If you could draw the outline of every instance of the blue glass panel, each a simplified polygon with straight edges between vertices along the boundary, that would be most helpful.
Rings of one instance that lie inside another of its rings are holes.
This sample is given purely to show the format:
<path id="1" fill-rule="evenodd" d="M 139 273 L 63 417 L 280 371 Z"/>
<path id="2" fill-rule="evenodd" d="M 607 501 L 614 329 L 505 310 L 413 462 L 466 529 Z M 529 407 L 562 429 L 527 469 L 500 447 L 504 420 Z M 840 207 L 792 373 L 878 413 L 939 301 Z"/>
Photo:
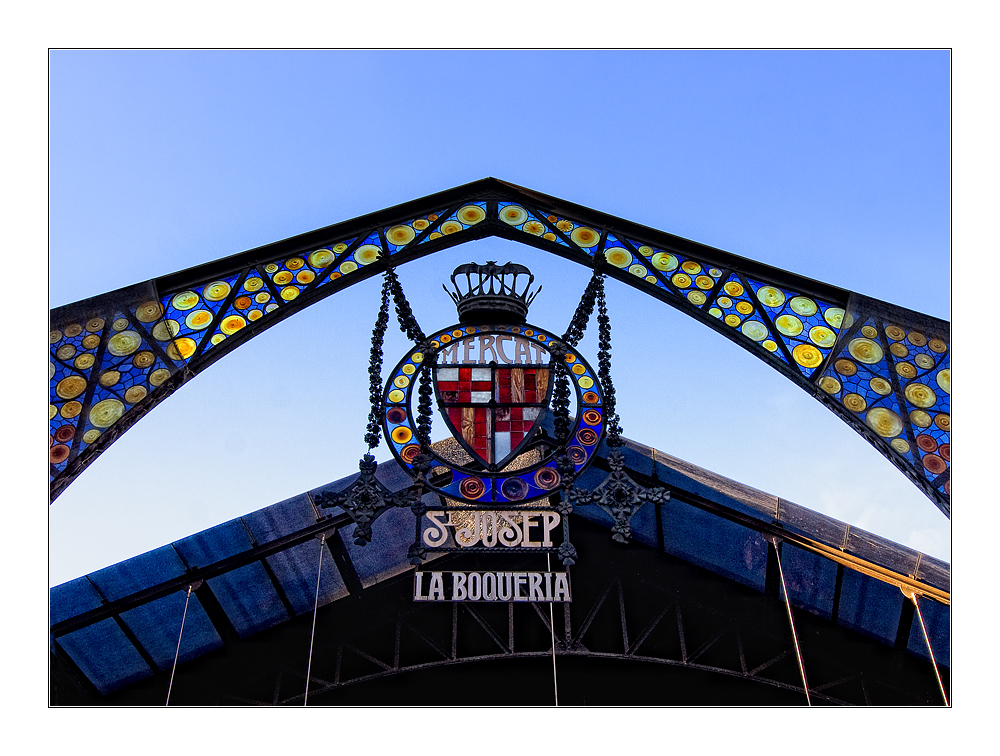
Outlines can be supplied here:
<path id="1" fill-rule="evenodd" d="M 209 580 L 208 584 L 239 636 L 244 637 L 268 628 L 288 619 L 288 615 L 262 564 L 255 562 Z"/>
<path id="2" fill-rule="evenodd" d="M 410 510 L 399 508 L 390 509 L 373 523 L 373 542 L 363 546 L 356 545 L 351 536 L 354 528 L 346 528 L 342 533 L 342 537 L 363 587 L 367 587 L 410 568 L 407 555 L 409 546 L 413 543 L 415 535 L 415 518 Z"/>
<path id="3" fill-rule="evenodd" d="M 485 220 L 487 216 L 486 201 L 467 203 L 460 207 L 437 226 L 436 230 L 431 236 L 438 238 L 436 234 L 446 236 L 463 231 Z"/>
<path id="4" fill-rule="evenodd" d="M 50 589 L 50 623 L 55 624 L 69 618 L 100 607 L 101 603 L 101 597 L 85 577 L 81 577 Z"/>
<path id="5" fill-rule="evenodd" d="M 164 309 L 163 324 L 158 326 L 160 332 L 153 336 L 158 339 L 172 334 L 172 339 L 166 343 L 166 354 L 171 359 L 184 362 L 190 359 L 212 331 L 211 327 L 222 305 L 238 277 L 234 275 L 224 279 L 215 281 L 192 289 L 170 294 L 163 298 Z"/>
<path id="6" fill-rule="evenodd" d="M 785 542 L 781 546 L 781 563 L 785 581 L 791 603 L 817 614 L 828 619 L 832 617 L 833 602 L 836 585 L 837 564 L 828 559 Z"/>
<path id="7" fill-rule="evenodd" d="M 441 211 L 424 216 L 393 226 L 387 227 L 384 232 L 390 254 L 394 254 L 408 245 L 415 242 L 420 235 L 430 227 L 446 211 Z M 437 238 L 441 236 L 441 232 L 437 230 L 426 235 L 417 243 L 421 243 L 432 238 Z"/>
<path id="8" fill-rule="evenodd" d="M 105 694 L 153 674 L 136 649 L 113 619 L 107 619 L 59 638 L 56 642 L 62 647 L 83 673 L 101 693 Z"/>
<path id="9" fill-rule="evenodd" d="M 920 609 L 932 647 L 935 661 L 941 666 L 950 667 L 950 607 L 926 598 L 920 600 Z M 926 642 L 915 611 L 907 646 L 909 651 L 930 660 Z"/>
<path id="10" fill-rule="evenodd" d="M 767 552 L 768 544 L 759 533 L 680 502 L 672 498 L 662 508 L 664 547 L 667 552 L 760 591 L 764 589 Z"/>
<path id="11" fill-rule="evenodd" d="M 556 233 L 552 229 L 550 225 L 542 221 L 537 215 L 521 205 L 507 202 L 500 202 L 498 206 L 498 213 L 500 220 L 512 227 L 531 235 L 540 237 L 567 246 L 566 242 Z"/>
<path id="12" fill-rule="evenodd" d="M 894 643 L 896 635 L 903 599 L 901 591 L 897 588 L 874 578 L 869 577 L 852 569 L 844 569 L 837 621 L 845 626 L 878 638 L 887 643 Z"/>
<path id="13" fill-rule="evenodd" d="M 332 271 L 329 276 L 329 280 L 337 280 L 343 276 L 348 275 L 372 263 L 386 255 L 380 237 L 376 231 L 369 235 L 341 261 L 337 265 L 337 269 Z M 275 274 L 280 276 L 280 272 Z"/>
<path id="14" fill-rule="evenodd" d="M 184 626 L 178 661 L 183 662 L 223 646 L 222 641 L 197 598 L 193 593 L 184 616 L 184 607 L 187 590 L 178 592 L 123 613 L 121 617 L 143 647 L 161 670 L 169 669 L 173 663 L 183 617 Z"/>

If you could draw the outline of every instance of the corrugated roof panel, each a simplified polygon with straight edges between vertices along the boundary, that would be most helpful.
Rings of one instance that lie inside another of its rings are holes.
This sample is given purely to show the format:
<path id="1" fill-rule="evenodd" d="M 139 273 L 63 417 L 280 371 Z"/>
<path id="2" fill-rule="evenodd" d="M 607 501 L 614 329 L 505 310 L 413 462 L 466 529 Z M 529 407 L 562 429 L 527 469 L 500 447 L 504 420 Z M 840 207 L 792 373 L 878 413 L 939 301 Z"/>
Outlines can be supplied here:
<path id="1" fill-rule="evenodd" d="M 183 575 L 185 571 L 184 565 L 172 547 L 168 545 L 132 558 L 90 574 L 90 578 L 104 597 L 111 602 L 151 587 L 169 579 Z"/>
<path id="2" fill-rule="evenodd" d="M 81 577 L 50 589 L 50 623 L 55 624 L 69 618 L 97 608 L 101 606 L 101 597 L 86 577 Z"/>
<path id="3" fill-rule="evenodd" d="M 898 627 L 901 609 L 904 598 L 899 588 L 845 567 L 843 576 L 837 620 L 840 624 L 878 638 L 887 643 L 894 643 Z"/>
<path id="4" fill-rule="evenodd" d="M 596 505 L 587 505 L 574 507 L 573 516 L 578 516 L 584 519 L 610 529 L 615 524 L 612 516 Z M 572 529 L 572 520 L 570 526 L 570 540 L 573 536 Z"/>
<path id="5" fill-rule="evenodd" d="M 832 618 L 833 603 L 836 587 L 837 564 L 830 560 L 808 551 L 798 548 L 784 541 L 781 545 L 781 563 L 786 585 L 791 603 L 828 619 Z"/>
<path id="6" fill-rule="evenodd" d="M 63 636 L 56 641 L 66 652 L 83 673 L 101 693 L 105 694 L 153 674 L 136 649 L 113 619 L 108 619 Z"/>
<path id="7" fill-rule="evenodd" d="M 186 590 L 178 592 L 123 613 L 121 617 L 149 655 L 161 670 L 169 669 L 173 663 L 183 616 L 184 627 L 178 659 L 180 663 L 221 647 L 223 643 L 196 596 L 192 594 L 185 618 L 184 609 Z"/>
<path id="8" fill-rule="evenodd" d="M 348 552 L 363 586 L 366 588 L 380 581 L 412 568 L 408 561 L 408 550 L 415 538 L 415 517 L 409 509 L 395 508 L 387 511 L 373 524 L 373 533 L 376 541 L 365 546 L 356 545 L 350 535 L 353 531 L 353 527 L 348 528 L 342 535 Z"/>
<path id="9" fill-rule="evenodd" d="M 177 541 L 173 545 L 177 552 L 189 568 L 203 567 L 252 548 L 252 542 L 242 520 L 238 518 Z"/>
<path id="10" fill-rule="evenodd" d="M 669 553 L 760 591 L 764 590 L 768 544 L 760 533 L 701 510 L 673 498 L 663 505 L 662 513 L 664 548 Z"/>
<path id="11" fill-rule="evenodd" d="M 347 589 L 328 548 L 317 539 L 304 543 L 268 557 L 267 561 L 279 582 L 296 615 L 312 611 L 316 597 L 316 584 L 318 561 L 321 554 L 323 561 L 320 579 L 319 607 L 348 595 Z"/>
<path id="12" fill-rule="evenodd" d="M 633 539 L 650 547 L 657 548 L 659 544 L 658 539 L 656 523 L 656 505 L 648 503 L 642 506 L 634 513 L 631 521 L 632 535 Z"/>
<path id="13" fill-rule="evenodd" d="M 225 612 L 237 633 L 242 637 L 248 636 L 286 620 L 289 616 L 282 603 L 262 564 L 256 562 L 231 571 L 207 581 L 215 597 Z"/>
<path id="14" fill-rule="evenodd" d="M 306 494 L 301 494 L 271 506 L 243 516 L 243 520 L 254 539 L 261 544 L 268 542 L 310 526 L 317 522 L 315 511 Z"/>
<path id="15" fill-rule="evenodd" d="M 936 663 L 950 668 L 950 607 L 929 599 L 920 599 L 920 609 L 930 640 Z M 929 660 L 931 660 L 919 621 L 915 611 L 908 641 L 908 650 Z"/>

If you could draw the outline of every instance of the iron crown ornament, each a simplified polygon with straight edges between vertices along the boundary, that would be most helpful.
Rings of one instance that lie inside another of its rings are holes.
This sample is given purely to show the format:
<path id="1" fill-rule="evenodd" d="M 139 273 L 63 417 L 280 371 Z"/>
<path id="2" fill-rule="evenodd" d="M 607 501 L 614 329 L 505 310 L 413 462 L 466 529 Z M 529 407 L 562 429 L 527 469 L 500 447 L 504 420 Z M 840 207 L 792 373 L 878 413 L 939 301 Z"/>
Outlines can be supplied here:
<path id="1" fill-rule="evenodd" d="M 547 498 L 564 488 L 592 462 L 606 429 L 605 397 L 598 374 L 568 340 L 545 329 L 526 323 L 527 309 L 540 289 L 530 292 L 533 276 L 525 266 L 491 261 L 483 265 L 472 263 L 457 267 L 451 278 L 455 291 L 446 290 L 457 305 L 460 323 L 435 331 L 402 358 L 390 374 L 383 395 L 383 431 L 393 455 L 412 476 L 423 479 L 425 488 L 464 505 L 520 505 Z M 430 387 L 453 442 L 429 446 Z M 577 412 L 572 421 L 566 416 L 570 392 L 575 393 Z M 549 409 L 555 386 L 556 412 Z M 423 475 L 427 465 L 426 455 L 431 456 L 429 473 Z M 418 395 L 418 412 L 414 412 L 414 394 Z"/>

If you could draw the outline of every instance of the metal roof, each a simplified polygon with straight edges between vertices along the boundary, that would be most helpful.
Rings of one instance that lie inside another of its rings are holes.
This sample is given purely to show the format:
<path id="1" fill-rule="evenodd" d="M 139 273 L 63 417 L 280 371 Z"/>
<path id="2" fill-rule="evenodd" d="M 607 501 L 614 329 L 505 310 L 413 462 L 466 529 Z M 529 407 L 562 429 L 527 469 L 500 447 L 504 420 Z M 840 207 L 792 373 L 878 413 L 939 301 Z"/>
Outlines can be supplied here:
<path id="1" fill-rule="evenodd" d="M 317 493 L 341 491 L 357 477 L 353 475 L 52 588 L 50 594 L 51 652 L 100 696 L 172 668 L 188 585 L 193 585 L 178 662 L 193 659 L 312 611 L 317 589 L 317 537 L 327 535 L 317 604 L 328 605 L 412 569 L 406 553 L 413 540 L 414 520 L 409 509 L 391 509 L 374 523 L 374 542 L 362 548 L 341 533 L 353 524 L 341 510 L 318 510 L 312 500 Z M 922 595 L 920 605 L 938 665 L 950 666 L 950 566 L 946 563 L 782 499 L 738 483 L 629 440 L 624 449 L 629 474 L 639 482 L 663 484 L 672 492 L 668 503 L 640 508 L 632 520 L 633 540 L 763 593 L 768 580 L 768 537 L 781 539 L 781 558 L 790 600 L 796 607 L 832 621 L 849 630 L 930 659 L 920 627 L 906 612 L 902 587 Z M 412 480 L 392 461 L 378 466 L 377 477 L 392 491 L 407 487 Z M 577 482 L 583 489 L 599 485 L 607 471 L 604 447 L 598 460 Z M 578 507 L 572 515 L 611 528 L 611 518 L 596 506 Z M 436 495 L 427 494 L 425 502 L 437 505 Z"/>

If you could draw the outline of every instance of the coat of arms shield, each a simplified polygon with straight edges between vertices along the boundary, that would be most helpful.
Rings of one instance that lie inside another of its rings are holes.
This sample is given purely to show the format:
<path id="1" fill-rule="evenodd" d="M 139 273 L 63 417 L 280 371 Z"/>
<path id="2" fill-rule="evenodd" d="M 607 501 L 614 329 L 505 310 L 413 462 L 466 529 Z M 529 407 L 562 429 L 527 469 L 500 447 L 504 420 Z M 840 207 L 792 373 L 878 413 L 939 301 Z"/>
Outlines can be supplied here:
<path id="1" fill-rule="evenodd" d="M 549 402 L 551 387 L 549 353 L 536 342 L 515 334 L 477 334 L 455 340 L 440 352 L 434 378 L 438 404 L 451 433 L 475 460 L 491 471 L 502 469 L 528 445 L 538 430 Z"/>

